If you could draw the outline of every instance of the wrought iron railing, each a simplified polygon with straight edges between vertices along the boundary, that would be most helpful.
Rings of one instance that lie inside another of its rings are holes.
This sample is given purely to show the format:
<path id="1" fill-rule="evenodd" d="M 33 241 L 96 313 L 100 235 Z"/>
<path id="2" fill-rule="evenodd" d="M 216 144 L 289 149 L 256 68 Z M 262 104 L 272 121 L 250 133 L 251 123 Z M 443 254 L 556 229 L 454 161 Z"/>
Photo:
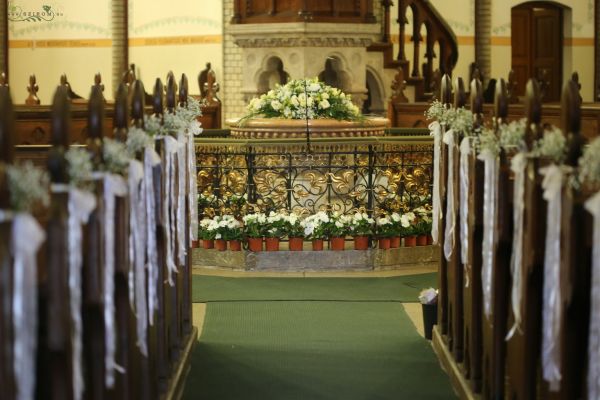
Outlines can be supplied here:
<path id="1" fill-rule="evenodd" d="M 250 140 L 211 138 L 196 139 L 196 148 L 201 212 L 207 215 L 226 213 L 243 214 L 250 208 L 266 211 L 283 209 L 305 214 L 323 210 L 337 211 L 343 213 L 362 208 L 371 214 L 379 209 L 398 210 L 416 207 L 430 201 L 432 178 L 432 145 L 430 137 L 395 137 L 374 138 L 314 139 L 309 152 L 302 139 Z"/>

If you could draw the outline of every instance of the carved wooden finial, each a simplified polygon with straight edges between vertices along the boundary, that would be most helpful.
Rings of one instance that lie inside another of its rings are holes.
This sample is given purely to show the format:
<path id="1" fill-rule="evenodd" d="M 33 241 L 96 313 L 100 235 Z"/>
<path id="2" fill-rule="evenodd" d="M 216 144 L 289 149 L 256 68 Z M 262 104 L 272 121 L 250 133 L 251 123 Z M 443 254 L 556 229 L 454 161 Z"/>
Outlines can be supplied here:
<path id="1" fill-rule="evenodd" d="M 483 81 L 481 72 L 477 63 L 473 62 L 469 65 L 469 82 L 471 82 L 475 79 L 477 79 L 481 81 Z"/>
<path id="2" fill-rule="evenodd" d="M 208 105 L 213 105 L 217 104 L 221 102 L 217 95 L 220 89 L 220 85 L 216 81 L 216 76 L 215 72 L 211 69 L 207 74 L 207 82 L 204 84 L 206 96 L 205 100 Z"/>
<path id="3" fill-rule="evenodd" d="M 8 80 L 7 76 L 5 72 L 1 72 L 0 75 L 0 86 L 8 86 Z"/>
<path id="4" fill-rule="evenodd" d="M 96 73 L 94 77 L 94 87 L 98 87 L 101 92 L 104 93 L 105 87 L 105 86 L 102 82 L 102 78 L 100 73 Z"/>
<path id="5" fill-rule="evenodd" d="M 452 102 L 452 85 L 450 76 L 448 74 L 444 74 L 441 81 L 440 90 L 440 100 L 443 104 L 450 105 Z"/>
<path id="6" fill-rule="evenodd" d="M 406 87 L 406 83 L 404 75 L 404 71 L 402 68 L 398 68 L 398 69 L 391 86 L 392 91 L 392 95 L 391 99 L 392 103 L 408 103 L 409 101 L 404 92 Z"/>
<path id="7" fill-rule="evenodd" d="M 74 92 L 73 91 L 66 74 L 62 74 L 60 78 L 60 86 L 61 86 L 65 87 L 67 91 L 67 95 L 70 101 L 82 99 L 82 96 L 80 96 Z"/>
<path id="8" fill-rule="evenodd" d="M 207 95 L 207 88 L 205 88 L 205 84 L 207 83 L 208 79 L 208 75 L 210 71 L 212 71 L 210 62 L 208 62 L 205 69 L 201 71 L 198 77 L 198 82 L 200 90 L 201 99 L 205 99 Z"/>
<path id="9" fill-rule="evenodd" d="M 473 79 L 470 84 L 470 108 L 474 116 L 474 123 L 475 127 L 480 127 L 483 122 L 483 106 L 484 102 L 483 89 L 483 85 L 479 79 Z"/>
<path id="10" fill-rule="evenodd" d="M 579 83 L 571 78 L 564 86 L 561 97 L 561 126 L 565 135 L 567 135 L 568 149 L 567 156 L 565 161 L 567 165 L 576 166 L 582 154 L 582 149 L 585 143 L 585 141 L 581 134 L 581 97 L 579 91 Z"/>
<path id="11" fill-rule="evenodd" d="M 114 135 L 116 139 L 125 142 L 127 138 L 129 120 L 128 111 L 128 89 L 125 83 L 120 83 L 115 98 L 113 123 Z"/>
<path id="12" fill-rule="evenodd" d="M 71 119 L 70 112 L 70 101 L 67 87 L 63 85 L 59 85 L 56 90 L 53 99 L 52 105 L 51 128 L 51 140 L 52 148 L 49 153 L 47 164 L 52 182 L 57 183 L 67 183 L 69 179 L 67 171 L 67 163 L 64 156 L 65 151 L 68 149 L 70 142 L 69 136 Z"/>
<path id="13" fill-rule="evenodd" d="M 175 110 L 176 102 L 176 95 L 177 91 L 176 86 L 174 74 L 171 72 L 167 75 L 166 98 L 166 107 L 168 112 L 172 114 Z"/>
<path id="14" fill-rule="evenodd" d="M 514 70 L 510 70 L 508 77 L 507 88 L 507 93 L 509 104 L 515 104 L 519 102 L 519 101 L 518 97 L 516 93 L 517 87 L 517 83 Z"/>
<path id="15" fill-rule="evenodd" d="M 437 69 L 433 72 L 432 76 L 430 90 L 432 94 L 433 92 L 433 98 L 436 99 L 439 95 L 441 86 L 442 72 L 439 70 L 441 69 Z"/>
<path id="16" fill-rule="evenodd" d="M 454 99 L 453 103 L 455 108 L 459 108 L 463 107 L 466 103 L 466 96 L 464 83 L 462 78 L 458 76 L 455 80 L 455 86 Z"/>
<path id="17" fill-rule="evenodd" d="M 30 75 L 29 80 L 29 85 L 27 88 L 27 90 L 29 94 L 25 102 L 26 105 L 39 105 L 40 101 L 37 95 L 39 88 L 38 84 L 36 82 L 36 76 L 34 75 Z"/>
<path id="18" fill-rule="evenodd" d="M 548 93 L 551 85 L 551 83 L 548 77 L 548 70 L 549 69 L 543 68 L 538 71 L 538 76 L 537 78 L 539 86 L 541 99 L 543 101 Z"/>
<path id="19" fill-rule="evenodd" d="M 182 74 L 180 81 L 179 90 L 179 105 L 183 107 L 186 107 L 188 103 L 189 88 L 188 79 L 186 75 Z"/>
<path id="20" fill-rule="evenodd" d="M 92 89 L 88 104 L 87 145 L 92 154 L 93 162 L 97 165 L 101 164 L 103 159 L 102 150 L 103 127 L 104 119 L 104 112 L 105 106 L 104 99 L 101 92 L 98 87 L 92 87 Z"/>
<path id="21" fill-rule="evenodd" d="M 144 120 L 145 98 L 145 90 L 143 84 L 141 80 L 136 80 L 133 85 L 131 97 L 131 116 L 133 123 L 133 125 L 139 128 L 144 128 Z"/>
<path id="22" fill-rule="evenodd" d="M 508 99 L 506 83 L 504 79 L 500 78 L 496 83 L 494 95 L 494 115 L 497 122 L 505 122 L 508 114 Z"/>
<path id="23" fill-rule="evenodd" d="M 540 127 L 542 112 L 542 103 L 539 85 L 535 79 L 530 79 L 526 85 L 525 102 L 525 113 L 527 121 L 526 141 L 530 149 L 535 140 L 541 138 L 544 133 Z"/>
<path id="24" fill-rule="evenodd" d="M 157 77 L 155 84 L 153 92 L 153 113 L 157 116 L 162 117 L 164 113 L 164 104 L 163 99 L 164 87 L 160 79 Z"/>

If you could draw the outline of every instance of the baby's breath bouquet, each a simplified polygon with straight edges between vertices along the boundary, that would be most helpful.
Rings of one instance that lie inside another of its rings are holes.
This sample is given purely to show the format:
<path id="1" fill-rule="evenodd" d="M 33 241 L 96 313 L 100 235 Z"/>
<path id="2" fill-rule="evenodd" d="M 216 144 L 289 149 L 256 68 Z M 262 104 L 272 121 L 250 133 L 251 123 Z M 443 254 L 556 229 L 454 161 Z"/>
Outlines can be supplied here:
<path id="1" fill-rule="evenodd" d="M 600 187 L 600 138 L 596 138 L 585 148 L 581 157 L 579 160 L 579 177 L 581 181 L 596 186 Z"/>
<path id="2" fill-rule="evenodd" d="M 532 152 L 534 156 L 548 158 L 554 162 L 560 164 L 564 160 L 567 151 L 566 144 L 566 139 L 561 130 L 554 126 L 552 126 L 545 131 L 543 137 L 535 142 Z"/>
<path id="3" fill-rule="evenodd" d="M 260 97 L 252 99 L 247 108 L 248 113 L 241 121 L 260 116 L 267 118 L 302 119 L 309 119 L 330 118 L 338 120 L 348 120 L 352 121 L 361 119 L 361 114 L 358 107 L 352 103 L 351 97 L 338 89 L 328 86 L 314 78 L 315 79 L 306 79 L 292 80 L 283 86 L 279 85 Z"/>
<path id="4" fill-rule="evenodd" d="M 49 202 L 49 190 L 50 178 L 46 171 L 34 166 L 32 162 L 28 161 L 24 163 L 16 165 L 7 165 L 6 170 L 10 199 L 11 208 L 16 211 L 23 212 L 31 212 L 38 206 L 48 206 Z"/>

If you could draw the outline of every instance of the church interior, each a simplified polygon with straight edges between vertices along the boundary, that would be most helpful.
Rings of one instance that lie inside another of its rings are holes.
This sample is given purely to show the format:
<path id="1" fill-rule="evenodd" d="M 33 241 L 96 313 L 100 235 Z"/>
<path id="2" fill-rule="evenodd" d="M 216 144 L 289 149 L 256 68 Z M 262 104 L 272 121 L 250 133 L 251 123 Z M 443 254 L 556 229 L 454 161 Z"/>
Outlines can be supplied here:
<path id="1" fill-rule="evenodd" d="M 600 400 L 600 0 L 170 0 L 8 0 L 0 2 L 0 400 L 348 399 Z"/>

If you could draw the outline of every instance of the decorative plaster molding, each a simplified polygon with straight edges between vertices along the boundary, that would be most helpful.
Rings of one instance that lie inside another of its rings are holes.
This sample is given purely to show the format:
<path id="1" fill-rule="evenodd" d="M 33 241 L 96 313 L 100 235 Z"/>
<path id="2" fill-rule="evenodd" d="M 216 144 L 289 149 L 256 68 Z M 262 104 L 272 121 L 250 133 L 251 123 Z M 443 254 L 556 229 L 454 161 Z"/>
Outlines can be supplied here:
<path id="1" fill-rule="evenodd" d="M 259 36 L 251 38 L 239 38 L 234 40 L 234 43 L 243 48 L 255 48 L 278 47 L 359 47 L 363 48 L 368 46 L 374 41 L 370 38 L 348 37 L 268 37 Z"/>

